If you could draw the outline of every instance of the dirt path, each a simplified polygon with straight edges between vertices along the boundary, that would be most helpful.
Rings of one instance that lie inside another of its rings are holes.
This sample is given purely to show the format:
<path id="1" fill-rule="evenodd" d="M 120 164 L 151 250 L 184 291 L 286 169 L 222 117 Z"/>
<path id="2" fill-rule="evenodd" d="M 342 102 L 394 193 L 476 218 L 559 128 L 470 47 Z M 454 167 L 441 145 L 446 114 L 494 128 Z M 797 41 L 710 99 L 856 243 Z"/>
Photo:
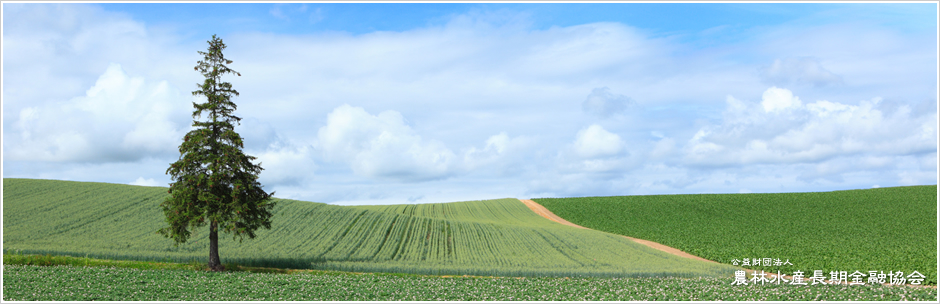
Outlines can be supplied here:
<path id="1" fill-rule="evenodd" d="M 585 227 L 577 225 L 561 218 L 554 214 L 543 206 L 531 200 L 526 200 L 520 199 L 520 201 L 533 211 L 539 215 L 556 222 L 566 225 L 583 229 L 590 229 Z"/>
<path id="2" fill-rule="evenodd" d="M 718 262 L 705 259 L 662 244 L 651 241 L 634 238 L 627 236 L 623 236 L 626 238 L 649 247 L 672 254 L 682 257 L 695 259 L 707 262 L 716 263 Z M 590 229 L 575 224 L 557 216 L 543 206 L 531 200 L 520 199 L 525 205 L 538 214 L 553 221 L 566 225 L 583 229 Z"/>
<path id="3" fill-rule="evenodd" d="M 590 229 L 570 222 L 554 214 L 546 208 L 534 201 L 530 200 L 518 199 L 537 214 L 556 222 L 566 225 L 583 229 Z M 655 249 L 682 257 L 695 259 L 707 262 L 719 263 L 689 254 L 678 249 L 651 241 L 634 238 L 627 236 L 622 236 L 626 238 Z M 937 288 L 937 286 L 915 285 L 906 284 L 906 286 L 913 287 Z M 775 273 L 765 273 L 767 278 L 772 278 L 778 275 Z M 749 269 L 745 269 L 748 275 L 750 275 L 756 271 Z M 792 280 L 792 276 L 782 275 L 784 279 Z M 831 284 L 833 283 L 829 280 L 825 280 L 826 283 Z M 890 284 L 885 283 L 884 286 L 890 286 Z M 848 285 L 847 281 L 846 283 L 842 283 L 842 285 Z M 804 281 L 809 282 L 809 280 Z"/>
<path id="4" fill-rule="evenodd" d="M 623 237 L 652 248 L 682 257 L 695 259 L 712 263 L 719 263 L 714 261 L 695 256 L 675 248 L 670 247 L 656 242 L 634 238 L 627 236 L 623 236 Z M 577 225 L 557 216 L 543 206 L 531 200 L 523 199 L 518 199 L 537 214 L 556 222 L 566 225 L 583 229 L 590 229 L 585 227 Z M 767 273 L 768 278 L 776 277 L 776 273 Z M 754 270 L 745 269 L 749 275 Z M 790 276 L 782 275 L 786 279 L 791 279 Z"/>

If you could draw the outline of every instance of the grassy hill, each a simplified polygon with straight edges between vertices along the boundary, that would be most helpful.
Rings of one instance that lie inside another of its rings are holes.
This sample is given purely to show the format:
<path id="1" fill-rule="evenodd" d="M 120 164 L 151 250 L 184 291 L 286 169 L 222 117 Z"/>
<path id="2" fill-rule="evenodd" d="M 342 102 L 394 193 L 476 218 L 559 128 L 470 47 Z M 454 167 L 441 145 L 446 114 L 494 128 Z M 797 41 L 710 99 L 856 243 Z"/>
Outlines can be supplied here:
<path id="1" fill-rule="evenodd" d="M 668 195 L 534 199 L 559 216 L 584 227 L 658 242 L 710 260 L 731 264 L 735 259 L 743 263 L 743 259 L 765 258 L 789 260 L 792 265 L 751 265 L 746 268 L 790 273 L 799 270 L 810 276 L 814 270 L 821 270 L 828 279 L 830 271 L 846 271 L 850 274 L 857 270 L 867 275 L 869 271 L 888 273 L 898 271 L 908 274 L 915 270 L 926 276 L 924 284 L 937 285 L 937 185 L 807 193 Z"/>
<path id="2" fill-rule="evenodd" d="M 239 243 L 223 234 L 220 238 L 220 253 L 223 261 L 255 266 L 341 270 L 372 272 L 401 272 L 427 274 L 457 274 L 519 276 L 598 276 L 623 277 L 662 276 L 731 276 L 736 268 L 677 257 L 648 248 L 616 235 L 567 227 L 540 217 L 515 199 L 416 205 L 368 206 L 339 206 L 291 200 L 278 199 L 271 230 L 260 230 L 257 238 Z M 114 184 L 22 179 L 3 179 L 3 245 L 6 252 L 51 254 L 132 260 L 206 261 L 208 253 L 208 228 L 197 232 L 189 243 L 174 248 L 172 241 L 155 233 L 165 224 L 159 204 L 167 194 L 166 187 L 145 187 Z"/>

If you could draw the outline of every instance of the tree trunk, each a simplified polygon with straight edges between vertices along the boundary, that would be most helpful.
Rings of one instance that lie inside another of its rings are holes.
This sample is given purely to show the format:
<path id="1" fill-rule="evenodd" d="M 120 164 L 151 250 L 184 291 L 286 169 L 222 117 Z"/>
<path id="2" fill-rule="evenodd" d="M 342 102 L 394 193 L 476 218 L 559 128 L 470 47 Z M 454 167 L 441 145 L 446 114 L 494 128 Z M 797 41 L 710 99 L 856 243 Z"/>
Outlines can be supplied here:
<path id="1" fill-rule="evenodd" d="M 225 267 L 221 264 L 218 251 L 218 239 L 217 222 L 211 220 L 209 238 L 210 242 L 209 255 L 209 261 L 208 265 L 211 271 L 223 271 Z"/>

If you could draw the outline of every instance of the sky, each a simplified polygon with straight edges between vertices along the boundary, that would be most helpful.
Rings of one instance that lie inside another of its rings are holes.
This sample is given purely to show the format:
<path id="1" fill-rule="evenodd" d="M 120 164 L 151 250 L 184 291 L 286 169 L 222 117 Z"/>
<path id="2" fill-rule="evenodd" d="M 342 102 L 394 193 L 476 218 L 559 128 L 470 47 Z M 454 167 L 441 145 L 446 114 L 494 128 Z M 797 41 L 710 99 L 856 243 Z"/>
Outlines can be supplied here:
<path id="1" fill-rule="evenodd" d="M 767 193 L 823 191 L 937 184 L 938 70 L 937 3 L 436 3 L 432 4 L 324 3 L 2 3 L 2 177 L 89 181 L 165 187 L 172 182 L 165 169 L 180 157 L 178 148 L 192 124 L 192 103 L 205 100 L 190 94 L 204 78 L 193 69 L 214 33 L 224 40 L 230 68 L 242 74 L 222 77 L 238 91 L 236 116 L 243 118 L 236 130 L 245 140 L 245 153 L 256 156 L 264 169 L 258 180 L 277 197 L 335 204 L 389 204 L 450 202 L 486 199 L 704 193 Z"/>

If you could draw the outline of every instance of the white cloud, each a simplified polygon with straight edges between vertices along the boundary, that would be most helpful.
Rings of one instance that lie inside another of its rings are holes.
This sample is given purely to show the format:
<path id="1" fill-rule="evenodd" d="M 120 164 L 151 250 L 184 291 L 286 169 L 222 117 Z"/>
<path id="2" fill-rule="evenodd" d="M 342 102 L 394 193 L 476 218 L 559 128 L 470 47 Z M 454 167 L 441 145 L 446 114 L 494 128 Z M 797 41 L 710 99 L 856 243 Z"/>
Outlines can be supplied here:
<path id="1" fill-rule="evenodd" d="M 299 185 L 305 181 L 311 179 L 315 173 L 316 165 L 313 159 L 312 147 L 307 146 L 281 145 L 273 145 L 260 153 L 254 152 L 247 154 L 257 157 L 256 162 L 261 164 L 263 170 L 259 177 L 259 181 L 268 186 L 293 185 Z"/>
<path id="2" fill-rule="evenodd" d="M 460 21 L 469 18 L 462 15 L 443 26 L 434 26 L 403 31 L 383 31 L 352 36 L 340 33 L 319 33 L 301 37 L 249 33 L 233 36 L 228 46 L 241 58 L 251 58 L 241 63 L 242 80 L 251 80 L 244 91 L 269 101 L 264 107 L 252 108 L 256 112 L 301 123 L 309 120 L 306 114 L 291 110 L 300 105 L 327 112 L 344 103 L 370 108 L 385 108 L 392 103 L 399 112 L 416 117 L 407 110 L 433 114 L 486 108 L 499 111 L 538 108 L 530 115 L 553 115 L 574 97 L 579 101 L 600 81 L 612 87 L 635 88 L 629 79 L 657 80 L 664 74 L 662 65 L 674 65 L 660 55 L 672 47 L 664 40 L 646 38 L 635 28 L 615 23 L 598 23 L 569 27 L 555 27 L 543 30 L 532 30 L 513 22 L 505 24 L 491 24 L 477 20 Z M 616 105 L 623 95 L 609 94 L 611 106 Z M 715 86 L 687 87 L 691 91 Z M 508 122 L 498 129 L 506 129 L 514 125 Z M 309 105 L 310 100 L 322 101 L 316 105 Z"/>
<path id="3" fill-rule="evenodd" d="M 624 95 L 611 93 L 609 88 L 605 87 L 593 89 L 586 99 L 582 104 L 582 109 L 586 112 L 601 117 L 609 117 L 613 115 L 622 113 L 629 107 L 635 104 L 635 101 Z"/>
<path id="4" fill-rule="evenodd" d="M 103 162 L 112 161 L 129 161 L 173 153 L 184 131 L 186 112 L 182 106 L 190 104 L 178 92 L 164 81 L 153 83 L 141 77 L 129 77 L 119 64 L 112 63 L 85 95 L 57 104 L 23 108 L 13 128 L 16 132 L 6 137 L 4 149 L 10 159 L 21 160 L 62 162 L 75 161 Z"/>
<path id="5" fill-rule="evenodd" d="M 578 132 L 573 142 L 559 150 L 555 159 L 558 174 L 567 179 L 586 179 L 581 183 L 588 183 L 592 180 L 610 180 L 622 175 L 640 160 L 640 155 L 632 155 L 626 151 L 626 142 L 617 134 L 607 131 L 601 125 L 593 124 Z M 578 187 L 585 189 L 595 187 L 586 184 Z M 540 180 L 556 178 L 540 176 Z M 575 187 L 570 185 L 566 188 Z"/>
<path id="6" fill-rule="evenodd" d="M 326 161 L 345 163 L 358 175 L 364 177 L 409 182 L 419 182 L 447 178 L 472 172 L 501 175 L 513 174 L 509 170 L 518 170 L 520 158 L 531 144 L 531 139 L 524 137 L 511 137 L 505 132 L 490 136 L 481 148 L 473 146 L 463 149 L 462 153 L 456 153 L 442 142 L 434 139 L 426 139 L 405 122 L 405 118 L 397 111 L 388 110 L 375 115 L 370 114 L 362 108 L 345 104 L 334 109 L 327 117 L 326 125 L 318 130 L 316 148 Z"/>
<path id="7" fill-rule="evenodd" d="M 685 161 L 692 165 L 723 166 L 768 163 L 784 164 L 793 163 L 814 163 L 841 156 L 863 155 L 862 160 L 875 164 L 888 162 L 884 157 L 922 154 L 935 152 L 937 148 L 937 113 L 912 113 L 909 106 L 904 105 L 889 115 L 879 108 L 880 99 L 864 100 L 855 105 L 822 100 L 804 105 L 790 90 L 772 87 L 765 91 L 760 105 L 748 104 L 729 96 L 727 110 L 723 121 L 716 125 L 710 125 L 700 129 L 685 146 Z M 829 169 L 820 168 L 822 174 Z"/>
<path id="8" fill-rule="evenodd" d="M 775 87 L 771 87 L 764 92 L 761 104 L 765 112 L 771 112 L 780 111 L 792 108 L 797 108 L 801 107 L 802 103 L 798 97 L 793 96 L 792 92 L 788 90 Z"/>
<path id="9" fill-rule="evenodd" d="M 937 35 L 903 30 L 875 22 L 857 21 L 851 22 L 838 22 L 809 26 L 781 26 L 769 28 L 754 36 L 755 40 L 747 53 L 762 54 L 766 60 L 780 59 L 783 66 L 787 58 L 812 58 L 819 62 L 819 67 L 844 79 L 844 85 L 835 85 L 831 82 L 819 81 L 827 77 L 805 78 L 803 82 L 785 83 L 769 82 L 764 78 L 764 84 L 808 89 L 807 91 L 824 90 L 835 93 L 849 100 L 857 100 L 880 96 L 887 98 L 900 98 L 911 102 L 934 97 L 937 79 L 936 60 Z M 812 79 L 819 83 L 830 83 L 823 86 L 807 86 Z M 933 26 L 919 29 L 932 33 L 936 31 Z M 832 99 L 832 95 L 825 97 L 814 97 L 814 99 Z M 785 77 L 796 81 L 794 76 Z"/>
<path id="10" fill-rule="evenodd" d="M 233 30 L 224 35 L 227 53 L 242 76 L 229 79 L 241 95 L 236 101 L 245 124 L 237 130 L 246 138 L 246 152 L 259 157 L 265 169 L 260 178 L 281 196 L 322 201 L 401 202 L 422 197 L 421 202 L 509 196 L 524 191 L 562 196 L 644 193 L 829 190 L 855 186 L 936 183 L 936 66 L 936 40 L 936 36 L 901 32 L 875 24 L 783 25 L 745 30 L 738 43 L 687 44 L 682 37 L 655 34 L 620 23 L 602 22 L 534 29 L 526 14 L 507 11 L 451 15 L 445 25 L 358 34 L 313 31 L 303 34 Z M 196 37 L 187 25 L 146 23 L 91 5 L 51 4 L 4 4 L 3 128 L 4 175 L 126 182 L 140 177 L 158 180 L 176 156 L 180 133 L 172 140 L 161 137 L 171 130 L 185 131 L 190 122 L 190 94 L 173 93 L 173 88 L 189 88 L 203 79 L 191 70 L 208 37 Z M 281 16 L 295 22 L 324 20 L 323 9 L 299 5 L 279 7 Z M 119 63 L 124 77 L 100 77 L 110 62 Z M 285 24 L 263 9 L 254 16 L 263 21 Z M 164 94 L 173 101 L 150 103 L 148 96 Z M 619 113 L 627 119 L 595 121 Z M 652 140 L 635 135 L 659 132 Z M 603 132 L 587 133 L 595 122 Z M 643 107 L 632 108 L 634 99 L 643 101 Z M 129 96 L 144 102 L 122 103 Z"/>
<path id="11" fill-rule="evenodd" d="M 144 23 L 128 18 L 128 14 L 106 11 L 92 4 L 52 3 L 45 4 L 29 3 L 5 3 L 3 13 L 4 28 L 3 39 L 4 72 L 3 85 L 4 120 L 11 120 L 10 113 L 18 113 L 23 107 L 37 107 L 60 103 L 73 97 L 83 95 L 110 63 L 119 63 L 126 71 L 157 82 L 167 80 L 173 86 L 181 88 L 177 77 L 182 76 L 185 80 L 185 87 L 189 88 L 198 76 L 192 69 L 195 64 L 195 50 L 206 45 L 202 39 L 195 41 L 202 44 L 181 45 L 176 36 L 150 28 Z"/>
<path id="12" fill-rule="evenodd" d="M 500 132 L 500 133 L 489 137 L 486 141 L 483 149 L 472 147 L 463 153 L 463 159 L 466 170 L 470 171 L 479 169 L 489 165 L 494 165 L 502 168 L 511 167 L 514 165 L 506 162 L 506 160 L 510 160 L 510 154 L 518 154 L 523 149 L 528 147 L 529 140 L 525 138 L 519 137 L 510 138 L 506 132 Z"/>
<path id="13" fill-rule="evenodd" d="M 619 135 L 609 132 L 599 125 L 593 123 L 592 125 L 578 132 L 577 136 L 574 143 L 574 150 L 577 155 L 583 158 L 594 158 L 615 156 L 624 151 L 625 143 Z"/>
<path id="14" fill-rule="evenodd" d="M 445 178 L 456 173 L 457 168 L 456 163 L 457 156 L 440 142 L 431 140 L 425 140 L 406 124 L 401 114 L 395 111 L 384 111 L 377 115 L 370 115 L 363 108 L 343 105 L 333 110 L 328 116 L 326 125 L 318 130 L 318 147 L 327 159 L 347 162 L 356 174 L 368 177 L 408 181 L 418 181 Z"/>
<path id="15" fill-rule="evenodd" d="M 159 186 L 164 187 L 168 187 L 168 184 L 162 184 L 156 181 L 152 178 L 150 178 L 144 179 L 143 177 L 139 177 L 134 181 L 128 184 L 131 184 L 129 185 L 146 186 L 150 186 L 154 187 Z"/>
<path id="16" fill-rule="evenodd" d="M 781 59 L 775 59 L 771 65 L 761 67 L 759 70 L 761 78 L 765 83 L 777 85 L 811 85 L 817 87 L 821 87 L 829 85 L 843 84 L 842 77 L 831 72 L 823 67 L 819 61 L 813 58 L 803 57 Z"/>

